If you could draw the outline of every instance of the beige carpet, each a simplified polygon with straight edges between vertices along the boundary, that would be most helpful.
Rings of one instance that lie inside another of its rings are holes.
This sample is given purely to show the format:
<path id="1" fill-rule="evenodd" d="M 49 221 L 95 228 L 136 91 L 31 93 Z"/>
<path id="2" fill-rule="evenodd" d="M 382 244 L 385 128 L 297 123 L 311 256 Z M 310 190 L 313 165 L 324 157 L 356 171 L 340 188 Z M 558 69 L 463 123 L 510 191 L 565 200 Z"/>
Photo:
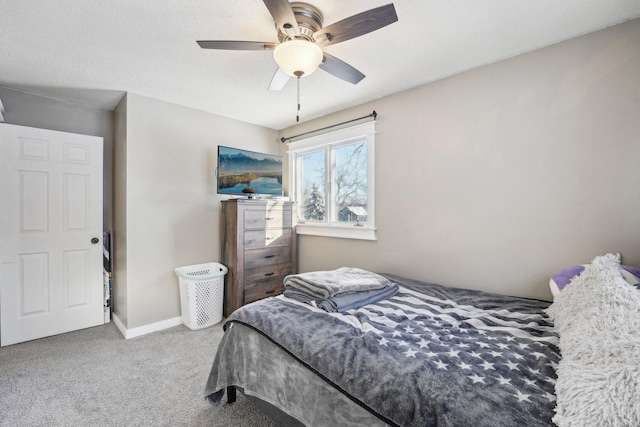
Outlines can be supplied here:
<path id="1" fill-rule="evenodd" d="M 0 348 L 0 426 L 235 426 L 264 426 L 275 427 L 274 423 L 269 419 L 240 393 L 235 404 L 213 405 L 203 399 L 203 390 L 222 332 L 221 324 L 197 331 L 180 326 L 129 340 L 125 340 L 114 325 L 110 324 L 6 347 Z"/>

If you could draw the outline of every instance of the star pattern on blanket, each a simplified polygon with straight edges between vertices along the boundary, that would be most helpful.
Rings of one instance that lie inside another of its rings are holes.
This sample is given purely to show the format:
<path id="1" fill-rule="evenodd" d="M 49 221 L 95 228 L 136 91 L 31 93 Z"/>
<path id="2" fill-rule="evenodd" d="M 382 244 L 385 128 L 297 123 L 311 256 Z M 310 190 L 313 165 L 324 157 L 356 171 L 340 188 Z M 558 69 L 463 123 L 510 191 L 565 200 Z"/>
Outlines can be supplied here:
<path id="1" fill-rule="evenodd" d="M 556 376 L 555 369 L 560 355 L 540 337 L 540 330 L 549 328 L 542 317 L 537 324 L 529 318 L 525 319 L 510 318 L 508 313 L 494 314 L 492 319 L 473 319 L 473 327 L 461 312 L 450 311 L 445 315 L 440 314 L 442 308 L 436 307 L 433 313 L 421 313 L 410 316 L 398 316 L 397 323 L 388 328 L 377 340 L 380 347 L 399 350 L 406 359 L 424 360 L 433 371 L 458 370 L 465 373 L 464 378 L 471 386 L 500 387 L 506 389 L 513 401 L 524 404 L 536 398 L 551 402 L 555 401 L 554 388 Z M 530 336 L 523 336 L 523 330 L 529 331 Z"/>

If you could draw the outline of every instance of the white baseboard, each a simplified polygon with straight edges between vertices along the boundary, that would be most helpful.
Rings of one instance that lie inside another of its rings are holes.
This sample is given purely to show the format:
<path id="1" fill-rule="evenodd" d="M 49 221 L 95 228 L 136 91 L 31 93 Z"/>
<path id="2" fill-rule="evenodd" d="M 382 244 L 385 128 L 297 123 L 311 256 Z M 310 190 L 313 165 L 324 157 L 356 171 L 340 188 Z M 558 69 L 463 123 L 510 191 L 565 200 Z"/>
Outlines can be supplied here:
<path id="1" fill-rule="evenodd" d="M 183 323 L 181 317 L 177 317 L 135 328 L 127 329 L 117 315 L 114 312 L 113 317 L 114 323 L 120 331 L 126 340 L 127 339 L 133 338 L 150 333 L 166 329 L 180 325 Z"/>

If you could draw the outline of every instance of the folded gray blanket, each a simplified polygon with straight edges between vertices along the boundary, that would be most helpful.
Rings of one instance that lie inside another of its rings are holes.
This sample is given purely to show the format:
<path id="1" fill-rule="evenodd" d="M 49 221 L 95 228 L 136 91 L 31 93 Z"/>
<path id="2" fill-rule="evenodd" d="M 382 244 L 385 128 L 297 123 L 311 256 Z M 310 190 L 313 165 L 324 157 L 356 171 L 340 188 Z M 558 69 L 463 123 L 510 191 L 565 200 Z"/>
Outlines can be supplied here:
<path id="1" fill-rule="evenodd" d="M 327 271 L 317 271 L 286 276 L 284 280 L 285 289 L 294 289 L 308 294 L 318 299 L 325 299 L 341 293 L 358 291 L 373 290 L 377 290 L 388 286 L 392 283 L 383 276 L 364 270 L 357 268 L 342 267 L 335 270 Z"/>
<path id="2" fill-rule="evenodd" d="M 327 298 L 319 299 L 305 292 L 290 288 L 285 290 L 284 296 L 305 303 L 315 306 L 328 312 L 343 312 L 386 299 L 390 298 L 398 292 L 399 286 L 393 282 L 381 289 L 376 289 L 356 291 L 350 291 L 339 293 Z"/>

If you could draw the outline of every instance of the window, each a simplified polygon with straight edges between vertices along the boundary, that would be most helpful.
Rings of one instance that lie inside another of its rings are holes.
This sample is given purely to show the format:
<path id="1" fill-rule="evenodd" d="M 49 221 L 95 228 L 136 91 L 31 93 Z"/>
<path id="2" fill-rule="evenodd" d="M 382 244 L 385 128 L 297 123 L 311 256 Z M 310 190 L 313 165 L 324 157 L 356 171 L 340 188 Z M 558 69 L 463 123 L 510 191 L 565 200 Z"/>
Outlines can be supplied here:
<path id="1" fill-rule="evenodd" d="M 375 162 L 375 121 L 289 143 L 290 179 L 290 192 L 296 204 L 298 223 L 297 229 L 299 234 L 305 234 L 335 237 L 375 240 L 374 168 Z"/>

